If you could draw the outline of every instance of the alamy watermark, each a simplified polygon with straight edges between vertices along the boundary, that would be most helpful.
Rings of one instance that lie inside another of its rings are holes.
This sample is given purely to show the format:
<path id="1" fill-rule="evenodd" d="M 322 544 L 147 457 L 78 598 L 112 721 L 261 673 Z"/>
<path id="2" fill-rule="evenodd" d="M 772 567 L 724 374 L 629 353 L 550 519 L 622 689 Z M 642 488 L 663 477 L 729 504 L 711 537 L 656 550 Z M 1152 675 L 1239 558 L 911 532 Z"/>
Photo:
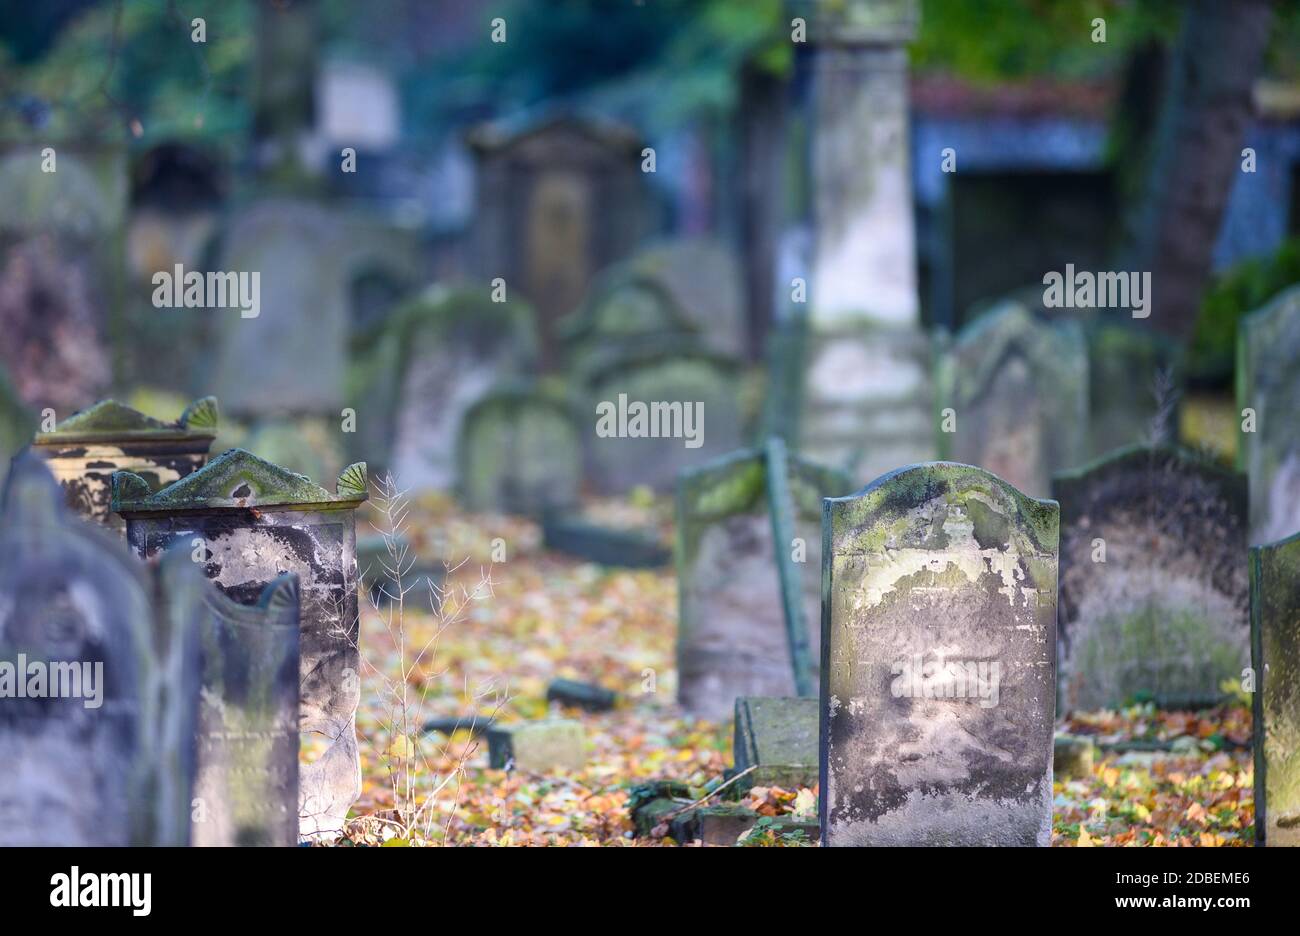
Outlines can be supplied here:
<path id="1" fill-rule="evenodd" d="M 103 662 L 58 661 L 49 663 L 39 660 L 28 660 L 26 654 L 18 653 L 16 663 L 0 659 L 0 699 L 47 698 L 81 698 L 86 709 L 99 709 L 103 702 Z"/>
<path id="2" fill-rule="evenodd" d="M 957 699 L 977 701 L 981 708 L 992 708 L 998 704 L 1000 684 L 1000 662 L 947 660 L 942 653 L 935 653 L 933 659 L 925 661 L 925 654 L 918 654 L 892 663 L 891 674 L 895 677 L 891 684 L 891 695 L 896 698 Z"/>
<path id="3" fill-rule="evenodd" d="M 701 448 L 704 440 L 704 402 L 655 402 L 629 401 L 626 393 L 619 393 L 617 402 L 602 401 L 596 405 L 597 420 L 596 433 L 599 438 L 682 438 L 687 449 Z"/>
<path id="4" fill-rule="evenodd" d="M 153 274 L 151 281 L 155 288 L 151 298 L 155 308 L 239 308 L 242 318 L 257 318 L 260 314 L 260 272 L 209 271 L 205 274 L 198 271 L 185 272 L 181 264 L 176 264 L 173 271 L 159 271 Z"/>
<path id="5" fill-rule="evenodd" d="M 1045 274 L 1042 281 L 1044 286 L 1043 303 L 1046 308 L 1104 308 L 1131 309 L 1133 318 L 1147 318 L 1150 314 L 1152 293 L 1150 272 L 1076 272 L 1073 264 L 1066 264 L 1064 273 L 1053 271 Z"/>

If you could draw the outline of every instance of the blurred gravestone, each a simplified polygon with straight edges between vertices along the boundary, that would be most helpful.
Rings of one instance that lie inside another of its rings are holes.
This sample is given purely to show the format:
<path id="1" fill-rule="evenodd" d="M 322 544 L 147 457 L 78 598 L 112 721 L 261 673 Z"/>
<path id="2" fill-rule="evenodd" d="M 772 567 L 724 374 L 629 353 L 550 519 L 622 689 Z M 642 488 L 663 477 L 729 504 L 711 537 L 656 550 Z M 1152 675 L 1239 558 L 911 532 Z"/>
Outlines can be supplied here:
<path id="1" fill-rule="evenodd" d="M 476 270 L 483 281 L 502 278 L 534 308 L 543 364 L 555 360 L 555 329 L 559 319 L 576 310 L 595 272 L 630 253 L 647 229 L 648 193 L 641 167 L 642 141 L 628 128 L 560 115 L 520 124 L 499 123 L 477 127 L 468 137 L 477 162 L 476 204 L 473 234 Z"/>
<path id="2" fill-rule="evenodd" d="M 1300 846 L 1300 537 L 1292 537 L 1284 541 L 1250 549 L 1252 662 L 1256 683 L 1253 696 L 1256 843 L 1271 846 Z"/>
<path id="3" fill-rule="evenodd" d="M 401 311 L 401 353 L 392 465 L 398 484 L 405 489 L 452 490 L 456 480 L 456 447 L 465 413 L 503 380 L 525 377 L 535 369 L 536 339 L 528 308 L 517 303 L 493 302 L 487 286 L 474 289 L 449 290 L 440 288 L 429 291 Z"/>
<path id="4" fill-rule="evenodd" d="M 734 740 L 733 745 L 735 774 L 753 768 L 738 784 L 745 788 L 756 786 L 777 786 L 788 790 L 815 786 L 819 779 L 818 735 L 818 698 L 738 697 L 735 701 Z"/>
<path id="5" fill-rule="evenodd" d="M 120 151 L 54 146 L 51 164 L 40 147 L 16 147 L 0 154 L 0 205 L 5 205 L 0 224 L 0 331 L 6 338 L 0 345 L 0 366 L 5 367 L 20 399 L 37 412 L 47 407 L 69 413 L 95 401 L 110 382 L 112 363 L 106 337 L 116 322 L 127 190 L 125 165 Z"/>
<path id="6" fill-rule="evenodd" d="M 231 599 L 243 604 L 257 604 L 269 582 L 285 573 L 296 574 L 300 583 L 300 729 L 305 759 L 299 775 L 299 834 L 304 838 L 340 834 L 348 810 L 360 792 L 360 771 L 355 724 L 360 687 L 355 508 L 368 497 L 365 465 L 350 465 L 339 478 L 335 494 L 244 451 L 235 448 L 213 459 L 206 467 L 154 494 L 137 476 L 120 471 L 113 477 L 113 507 L 126 519 L 128 543 L 140 556 L 149 557 L 177 542 L 201 553 L 203 572 Z"/>
<path id="7" fill-rule="evenodd" d="M 939 442 L 943 457 L 984 468 L 1032 496 L 1047 496 L 1053 472 L 1078 466 L 1086 459 L 1088 398 L 1086 349 L 1082 332 L 1077 323 L 1038 323 L 1024 306 L 1010 301 L 988 311 L 963 329 L 941 360 L 938 391 L 941 408 L 952 408 L 955 432 L 945 431 L 941 420 Z"/>
<path id="8" fill-rule="evenodd" d="M 592 484 L 600 494 L 623 493 L 640 484 L 660 490 L 671 489 L 680 471 L 704 464 L 738 447 L 744 435 L 740 373 L 733 362 L 670 343 L 657 346 L 649 343 L 637 354 L 613 354 L 593 366 L 583 380 L 584 434 Z"/>
<path id="9" fill-rule="evenodd" d="M 11 459 L 30 442 L 36 426 L 35 416 L 22 402 L 14 391 L 4 371 L 3 365 L 0 365 L 0 484 L 2 484 Z"/>
<path id="10" fill-rule="evenodd" d="M 825 501 L 824 522 L 820 817 L 825 845 L 1049 845 L 1051 830 L 1058 512 L 1056 503 L 1031 499 L 983 470 L 948 462 L 907 467 L 879 478 L 858 495 Z"/>
<path id="11" fill-rule="evenodd" d="M 1169 385 L 1175 385 L 1180 358 L 1176 345 L 1165 336 L 1131 323 L 1101 320 L 1084 326 L 1088 345 L 1089 433 L 1088 458 L 1100 457 L 1121 447 L 1161 440 L 1158 430 L 1173 430 L 1171 409 L 1175 400 L 1158 398 L 1162 375 L 1167 375 Z"/>
<path id="12" fill-rule="evenodd" d="M 572 408 L 563 400 L 529 389 L 503 389 L 484 396 L 464 414 L 457 445 L 458 489 L 463 504 L 471 510 L 540 514 L 549 509 L 573 507 L 577 502 L 583 467 L 580 434 Z"/>
<path id="13" fill-rule="evenodd" d="M 1066 710 L 1091 710 L 1122 705 L 1133 697 L 1151 698 L 1163 705 L 1186 706 L 1218 701 L 1221 681 L 1240 676 L 1249 652 L 1246 544 L 1246 488 L 1244 478 L 1174 449 L 1132 447 L 1054 481 L 1053 492 L 1062 508 L 1059 704 Z"/>
<path id="14" fill-rule="evenodd" d="M 1300 371 L 1295 364 L 1300 357 L 1300 286 L 1293 286 L 1241 321 L 1238 334 L 1237 398 L 1239 410 L 1253 409 L 1253 431 L 1242 431 L 1239 464 L 1250 480 L 1250 542 L 1259 544 L 1279 540 L 1300 532 L 1300 433 L 1296 429 L 1296 415 L 1300 410 Z"/>
<path id="15" fill-rule="evenodd" d="M 239 604 L 204 581 L 207 619 L 203 635 L 203 690 L 198 732 L 198 767 L 194 793 L 193 844 L 203 846 L 295 845 L 298 840 L 298 802 L 299 598 L 297 578 L 283 574 L 267 585 L 256 605 Z M 190 561 L 183 548 L 177 552 Z"/>
<path id="16" fill-rule="evenodd" d="M 65 514 L 63 493 L 40 458 L 30 455 L 14 460 L 0 511 L 0 659 L 6 660 L 10 684 L 0 707 L 0 844 L 76 846 L 188 844 L 199 691 L 199 645 L 203 582 L 186 555 L 169 556 L 159 572 L 148 572 L 111 533 Z M 16 693 L 14 680 L 21 680 L 23 695 Z"/>
<path id="17" fill-rule="evenodd" d="M 775 543 L 768 473 L 769 461 L 764 452 L 744 450 L 682 475 L 677 485 L 677 563 L 679 584 L 678 691 L 680 704 L 693 713 L 719 722 L 729 717 L 739 696 L 795 696 L 798 687 L 778 564 L 789 562 L 796 571 L 792 601 L 801 605 L 800 623 L 809 630 L 818 626 L 820 601 L 821 497 L 845 493 L 851 486 L 843 474 L 798 460 L 786 463 L 794 541 Z M 805 639 L 814 661 L 818 658 L 816 639 Z"/>
<path id="18" fill-rule="evenodd" d="M 110 511 L 112 472 L 127 469 L 145 479 L 154 491 L 195 471 L 207 461 L 208 452 L 217 431 L 218 411 L 216 399 L 208 396 L 191 404 L 175 423 L 160 422 L 114 400 L 105 400 L 58 423 L 51 432 L 37 433 L 31 450 L 45 459 L 64 490 L 68 505 L 79 514 L 124 534 L 126 524 Z"/>

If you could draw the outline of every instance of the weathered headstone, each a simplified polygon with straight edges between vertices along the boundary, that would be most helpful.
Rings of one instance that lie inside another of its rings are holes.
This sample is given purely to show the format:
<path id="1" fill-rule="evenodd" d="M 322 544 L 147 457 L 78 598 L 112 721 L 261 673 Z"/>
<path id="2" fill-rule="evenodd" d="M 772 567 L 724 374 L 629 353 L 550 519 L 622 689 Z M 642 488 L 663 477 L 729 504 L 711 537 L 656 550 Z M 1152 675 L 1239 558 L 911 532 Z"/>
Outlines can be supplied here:
<path id="1" fill-rule="evenodd" d="M 1157 399 L 1157 389 L 1162 373 L 1176 386 L 1180 360 L 1179 349 L 1169 338 L 1131 321 L 1096 320 L 1085 325 L 1089 372 L 1089 458 L 1097 458 L 1122 447 L 1154 441 L 1153 423 L 1171 417 L 1171 413 L 1161 414 L 1161 409 L 1174 401 Z"/>
<path id="2" fill-rule="evenodd" d="M 824 501 L 820 807 L 824 845 L 1049 845 L 1051 828 L 1058 522 L 1057 504 L 1028 497 L 982 469 L 949 463 L 908 466 L 879 478 L 858 495 Z"/>
<path id="3" fill-rule="evenodd" d="M 40 458 L 30 455 L 15 459 L 0 509 L 0 764 L 0 845 L 185 845 L 189 840 L 199 689 L 199 664 L 202 579 L 186 557 L 172 556 L 155 575 L 136 560 L 113 534 L 65 514 L 63 493 Z"/>
<path id="4" fill-rule="evenodd" d="M 508 388 L 485 395 L 466 412 L 461 423 L 457 446 L 458 476 L 457 488 L 463 505 L 472 510 L 494 510 L 523 514 L 539 514 L 549 509 L 571 507 L 577 503 L 583 472 L 581 437 L 573 409 L 566 401 L 528 388 Z"/>
<path id="5" fill-rule="evenodd" d="M 126 518 L 128 544 L 145 558 L 175 543 L 203 553 L 202 571 L 229 597 L 243 604 L 255 604 L 273 578 L 286 573 L 296 574 L 300 582 L 300 726 L 304 758 L 299 777 L 299 831 L 303 838 L 338 834 L 360 790 L 360 769 L 354 720 L 360 692 L 355 508 L 368 497 L 365 464 L 350 465 L 339 478 L 335 494 L 238 448 L 216 457 L 203 469 L 153 494 L 139 477 L 120 471 L 113 476 L 113 509 Z"/>
<path id="6" fill-rule="evenodd" d="M 516 302 L 494 302 L 488 287 L 453 290 L 438 288 L 430 290 L 394 314 L 400 317 L 404 362 L 401 366 L 392 467 L 398 486 L 409 490 L 432 489 L 452 491 L 456 480 L 456 448 L 465 412 L 504 380 L 526 378 L 536 367 L 536 338 L 529 308 Z"/>
<path id="7" fill-rule="evenodd" d="M 1237 394 L 1242 430 L 1240 435 L 1239 466 L 1249 478 L 1250 500 L 1250 543 L 1255 544 L 1273 542 L 1300 532 L 1300 434 L 1296 430 L 1295 416 L 1300 409 L 1300 371 L 1295 364 L 1300 355 L 1300 284 L 1283 291 L 1262 308 L 1243 318 L 1238 330 Z"/>
<path id="8" fill-rule="evenodd" d="M 112 473 L 120 469 L 142 476 L 155 491 L 197 470 L 207 461 L 209 449 L 217 433 L 218 411 L 216 398 L 206 397 L 192 403 L 175 423 L 164 423 L 111 399 L 105 400 L 58 423 L 52 431 L 37 433 L 31 450 L 45 459 L 63 488 L 69 506 L 79 514 L 124 533 L 125 523 L 110 511 Z"/>
<path id="9" fill-rule="evenodd" d="M 752 771 L 736 784 L 743 789 L 756 786 L 776 786 L 790 790 L 817 785 L 819 769 L 818 741 L 819 723 L 817 698 L 740 697 L 735 700 L 734 744 L 734 770 L 737 775 L 752 767 Z"/>
<path id="10" fill-rule="evenodd" d="M 543 361 L 550 364 L 556 355 L 554 328 L 559 319 L 574 311 L 586 292 L 594 273 L 631 252 L 648 227 L 648 192 L 641 166 L 643 143 L 630 128 L 563 115 L 551 115 L 524 125 L 498 123 L 474 128 L 469 138 L 477 166 L 474 248 L 476 271 L 484 281 L 499 277 L 519 290 L 536 312 Z"/>
<path id="11" fill-rule="evenodd" d="M 1252 667 L 1256 679 L 1253 697 L 1253 721 L 1255 769 L 1255 827 L 1257 844 L 1271 846 L 1300 846 L 1300 537 L 1294 536 L 1281 542 L 1250 548 Z"/>
<path id="12" fill-rule="evenodd" d="M 992 308 L 965 327 L 940 359 L 938 389 L 941 416 L 938 437 L 941 457 L 982 467 L 1032 496 L 1047 496 L 1053 473 L 1078 466 L 1087 459 L 1088 366 L 1084 334 L 1076 322 L 1037 322 L 1029 310 L 1017 302 L 1009 301 Z"/>
<path id="13" fill-rule="evenodd" d="M 684 708 L 702 717 L 721 722 L 731 715 L 738 696 L 794 696 L 799 689 L 785 602 L 788 593 L 794 611 L 800 611 L 813 670 L 810 686 L 816 686 L 815 662 L 819 659 L 815 629 L 820 616 L 820 498 L 849 491 L 852 484 L 840 473 L 796 459 L 787 463 L 792 542 L 775 543 L 768 459 L 762 450 L 743 450 L 680 476 L 677 493 L 677 562 L 679 586 L 678 699 Z M 780 565 L 789 562 L 797 574 L 787 591 L 783 586 Z"/>
<path id="14" fill-rule="evenodd" d="M 298 840 L 299 585 L 294 575 L 281 575 L 267 585 L 256 606 L 237 603 L 203 581 L 208 617 L 203 635 L 203 673 L 193 817 L 193 844 L 200 846 L 294 846 Z M 182 546 L 178 551 L 186 561 L 193 561 Z"/>
<path id="15" fill-rule="evenodd" d="M 528 772 L 546 772 L 556 768 L 573 771 L 582 770 L 586 765 L 585 732 L 581 722 L 561 719 L 492 726 L 487 732 L 489 743 L 489 765 L 495 769 L 512 769 Z"/>
<path id="16" fill-rule="evenodd" d="M 613 355 L 594 367 L 585 379 L 582 395 L 586 408 L 583 429 L 592 485 L 601 494 L 623 493 L 640 484 L 660 490 L 671 490 L 680 471 L 697 467 L 738 448 L 745 431 L 739 370 L 731 361 L 668 343 L 657 347 L 650 345 L 634 355 Z"/>
<path id="17" fill-rule="evenodd" d="M 1243 478 L 1177 449 L 1132 447 L 1054 481 L 1053 492 L 1062 509 L 1059 705 L 1065 710 L 1090 710 L 1121 705 L 1136 697 L 1171 706 L 1206 704 L 1221 698 L 1220 682 L 1239 676 L 1247 662 L 1249 645 L 1246 543 L 1246 490 Z"/>

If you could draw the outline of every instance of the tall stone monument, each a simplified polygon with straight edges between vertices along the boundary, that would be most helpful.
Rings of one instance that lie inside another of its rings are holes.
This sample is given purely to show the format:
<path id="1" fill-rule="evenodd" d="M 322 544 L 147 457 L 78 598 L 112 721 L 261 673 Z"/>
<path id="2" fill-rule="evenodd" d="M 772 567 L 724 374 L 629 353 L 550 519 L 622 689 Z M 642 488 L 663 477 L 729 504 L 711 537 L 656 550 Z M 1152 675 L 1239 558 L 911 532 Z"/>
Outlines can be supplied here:
<path id="1" fill-rule="evenodd" d="M 800 410 L 799 449 L 803 455 L 866 480 L 901 465 L 933 458 L 929 339 L 919 326 L 908 132 L 907 43 L 915 33 L 919 13 L 914 0 L 798 0 L 790 5 L 793 15 L 805 19 L 808 40 L 813 46 L 812 194 L 815 231 L 813 264 L 807 282 L 810 327 Z"/>

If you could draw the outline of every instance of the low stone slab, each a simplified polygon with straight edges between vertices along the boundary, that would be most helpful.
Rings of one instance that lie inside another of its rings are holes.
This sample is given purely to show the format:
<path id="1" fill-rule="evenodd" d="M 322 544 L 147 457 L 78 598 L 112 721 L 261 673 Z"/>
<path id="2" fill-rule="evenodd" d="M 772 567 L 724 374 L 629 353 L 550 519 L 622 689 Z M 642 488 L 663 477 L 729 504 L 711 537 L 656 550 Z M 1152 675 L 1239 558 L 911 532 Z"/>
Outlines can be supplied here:
<path id="1" fill-rule="evenodd" d="M 734 773 L 739 773 L 751 767 L 753 771 L 736 782 L 735 788 L 742 790 L 757 786 L 776 786 L 785 789 L 811 788 L 818 783 L 819 760 L 818 755 L 818 698 L 801 698 L 746 697 L 736 699 L 734 733 Z"/>
<path id="2" fill-rule="evenodd" d="M 543 520 L 543 542 L 547 549 L 606 566 L 630 568 L 655 568 L 667 565 L 672 560 L 672 553 L 651 530 L 623 529 L 600 525 L 578 516 L 548 514 Z"/>
<path id="3" fill-rule="evenodd" d="M 556 679 L 548 686 L 546 698 L 550 702 L 556 702 L 594 712 L 611 711 L 617 703 L 618 694 L 601 686 L 567 679 Z"/>
<path id="4" fill-rule="evenodd" d="M 525 772 L 542 773 L 557 769 L 576 771 L 583 769 L 587 763 L 585 732 L 580 722 L 559 719 L 492 727 L 488 732 L 490 766 L 495 769 L 513 769 Z"/>

